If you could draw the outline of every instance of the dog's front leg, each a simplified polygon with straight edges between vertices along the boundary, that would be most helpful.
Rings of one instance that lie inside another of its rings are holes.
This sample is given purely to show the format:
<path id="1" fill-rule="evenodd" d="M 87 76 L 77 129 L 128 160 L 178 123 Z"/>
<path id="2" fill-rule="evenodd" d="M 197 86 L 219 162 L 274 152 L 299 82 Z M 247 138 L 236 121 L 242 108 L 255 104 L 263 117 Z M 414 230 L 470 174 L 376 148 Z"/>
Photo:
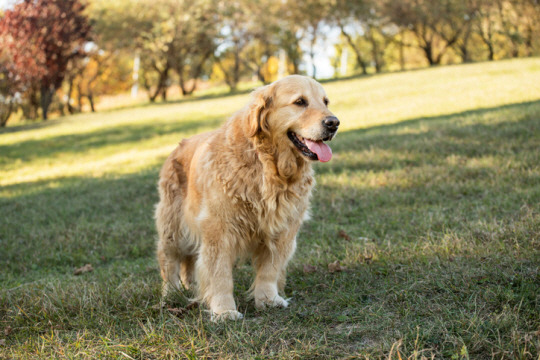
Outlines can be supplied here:
<path id="1" fill-rule="evenodd" d="M 253 257 L 253 261 L 256 269 L 256 277 L 253 286 L 253 295 L 255 302 L 257 308 L 262 309 L 268 306 L 273 307 L 281 307 L 286 308 L 289 302 L 282 297 L 277 292 L 282 291 L 285 283 L 286 269 L 287 264 L 294 253 L 296 246 L 296 238 L 295 240 L 296 231 L 281 236 L 275 243 L 261 245 L 257 250 Z"/>
<path id="2" fill-rule="evenodd" d="M 225 241 L 214 242 L 209 239 L 204 239 L 209 241 L 204 241 L 202 245 L 199 257 L 197 261 L 197 274 L 199 295 L 202 299 L 210 308 L 213 320 L 228 319 L 235 320 L 240 319 L 244 316 L 237 311 L 233 294 L 233 283 L 232 270 L 235 259 L 233 255 L 234 253 L 224 245 Z"/>

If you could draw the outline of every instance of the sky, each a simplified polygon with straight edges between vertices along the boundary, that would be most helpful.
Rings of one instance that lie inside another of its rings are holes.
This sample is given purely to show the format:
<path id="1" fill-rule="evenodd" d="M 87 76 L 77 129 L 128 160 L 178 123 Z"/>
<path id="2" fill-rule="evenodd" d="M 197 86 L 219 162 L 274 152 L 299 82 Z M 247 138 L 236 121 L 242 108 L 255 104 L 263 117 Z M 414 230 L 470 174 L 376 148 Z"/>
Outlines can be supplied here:
<path id="1" fill-rule="evenodd" d="M 334 76 L 334 69 L 331 63 L 331 59 L 335 56 L 335 44 L 339 42 L 340 30 L 334 27 L 325 26 L 323 30 L 323 36 L 320 37 L 315 46 L 315 62 L 317 74 L 317 78 L 320 79 L 330 78 Z M 307 39 L 301 42 L 301 47 L 304 51 L 303 62 L 301 69 L 306 71 L 307 75 L 312 76 L 312 69 L 311 60 L 308 54 L 309 47 Z"/>
<path id="2" fill-rule="evenodd" d="M 0 9 L 6 9 L 10 4 L 14 2 L 14 0 L 0 0 Z"/>

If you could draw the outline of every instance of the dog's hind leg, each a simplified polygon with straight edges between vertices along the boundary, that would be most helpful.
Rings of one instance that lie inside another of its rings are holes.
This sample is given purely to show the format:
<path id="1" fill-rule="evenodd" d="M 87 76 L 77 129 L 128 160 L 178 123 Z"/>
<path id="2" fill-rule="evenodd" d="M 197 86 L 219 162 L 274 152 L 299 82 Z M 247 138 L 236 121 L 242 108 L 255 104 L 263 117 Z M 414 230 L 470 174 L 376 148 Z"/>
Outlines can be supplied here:
<path id="1" fill-rule="evenodd" d="M 172 238 L 170 239 L 160 239 L 158 246 L 157 255 L 163 281 L 162 292 L 163 298 L 165 298 L 171 289 L 180 290 L 180 272 L 181 258 L 175 249 L 171 249 L 168 245 L 172 245 Z"/>
<path id="2" fill-rule="evenodd" d="M 184 258 L 181 263 L 180 268 L 180 277 L 183 285 L 185 289 L 190 289 L 191 286 L 194 280 L 195 262 L 197 258 L 193 255 L 189 255 Z"/>

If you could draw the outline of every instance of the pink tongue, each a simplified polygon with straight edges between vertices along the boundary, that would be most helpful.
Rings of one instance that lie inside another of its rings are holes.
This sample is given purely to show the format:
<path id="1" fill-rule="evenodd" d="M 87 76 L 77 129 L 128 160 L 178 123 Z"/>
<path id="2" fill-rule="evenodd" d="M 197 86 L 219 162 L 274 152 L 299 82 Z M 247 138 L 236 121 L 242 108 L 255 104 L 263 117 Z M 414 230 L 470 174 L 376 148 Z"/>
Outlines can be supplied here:
<path id="1" fill-rule="evenodd" d="M 318 156 L 319 161 L 323 162 L 327 162 L 331 159 L 332 155 L 332 151 L 331 151 L 330 147 L 321 141 L 316 142 L 306 139 L 305 138 L 305 142 L 308 148 Z"/>

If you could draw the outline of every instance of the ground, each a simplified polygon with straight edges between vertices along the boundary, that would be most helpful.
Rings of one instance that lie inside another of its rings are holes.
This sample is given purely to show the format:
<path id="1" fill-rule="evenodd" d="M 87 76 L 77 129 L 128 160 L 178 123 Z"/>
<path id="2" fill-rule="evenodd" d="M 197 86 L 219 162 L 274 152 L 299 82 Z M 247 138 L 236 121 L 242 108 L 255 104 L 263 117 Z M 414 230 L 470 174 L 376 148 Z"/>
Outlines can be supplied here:
<path id="1" fill-rule="evenodd" d="M 314 193 L 312 219 L 300 232 L 285 291 L 291 302 L 290 308 L 258 311 L 245 295 L 252 279 L 250 263 L 240 263 L 235 270 L 235 293 L 244 321 L 213 323 L 204 308 L 187 308 L 189 293 L 174 295 L 166 309 L 159 308 L 160 278 L 154 254 L 156 236 L 152 216 L 158 198 L 156 186 L 160 164 L 181 139 L 216 127 L 248 101 L 249 95 L 213 96 L 71 116 L 41 123 L 8 127 L 0 132 L 0 358 L 108 358 L 131 359 L 195 358 L 266 359 L 365 358 L 538 359 L 540 352 L 540 58 L 442 67 L 324 83 L 331 101 L 330 109 L 341 119 L 340 133 L 331 143 L 335 156 L 328 164 L 316 164 L 317 189 Z M 94 271 L 75 276 L 74 270 L 90 263 Z M 335 272 L 327 266 L 337 260 L 341 263 Z"/>

